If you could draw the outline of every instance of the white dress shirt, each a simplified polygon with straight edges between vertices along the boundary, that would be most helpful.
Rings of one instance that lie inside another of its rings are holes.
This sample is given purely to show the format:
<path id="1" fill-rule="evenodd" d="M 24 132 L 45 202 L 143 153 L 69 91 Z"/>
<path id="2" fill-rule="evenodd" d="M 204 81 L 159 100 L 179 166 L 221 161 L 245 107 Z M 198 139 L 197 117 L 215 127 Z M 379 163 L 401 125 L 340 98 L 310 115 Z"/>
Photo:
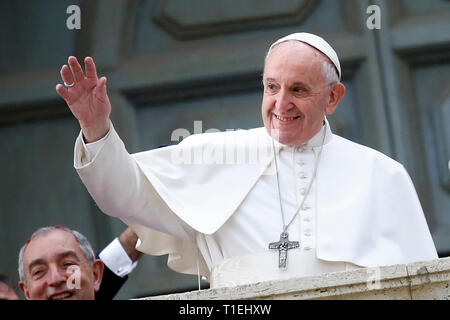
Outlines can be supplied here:
<path id="1" fill-rule="evenodd" d="M 100 252 L 99 257 L 108 268 L 117 275 L 123 278 L 129 274 L 134 270 L 137 265 L 138 261 L 133 262 L 129 257 L 117 237 L 111 243 Z"/>

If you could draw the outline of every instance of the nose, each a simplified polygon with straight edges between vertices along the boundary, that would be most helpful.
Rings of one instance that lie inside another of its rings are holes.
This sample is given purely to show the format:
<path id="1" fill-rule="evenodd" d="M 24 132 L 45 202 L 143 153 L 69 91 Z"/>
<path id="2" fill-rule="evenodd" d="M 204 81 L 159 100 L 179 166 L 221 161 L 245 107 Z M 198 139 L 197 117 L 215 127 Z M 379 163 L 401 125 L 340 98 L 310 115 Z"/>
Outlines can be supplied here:
<path id="1" fill-rule="evenodd" d="M 276 109 L 280 114 L 284 114 L 289 113 L 289 111 L 295 107 L 295 106 L 287 90 L 283 88 L 278 93 L 276 97 L 275 105 Z"/>
<path id="2" fill-rule="evenodd" d="M 51 266 L 48 273 L 48 285 L 50 286 L 57 287 L 66 282 L 66 278 L 67 278 L 65 270 L 62 270 L 56 266 Z"/>

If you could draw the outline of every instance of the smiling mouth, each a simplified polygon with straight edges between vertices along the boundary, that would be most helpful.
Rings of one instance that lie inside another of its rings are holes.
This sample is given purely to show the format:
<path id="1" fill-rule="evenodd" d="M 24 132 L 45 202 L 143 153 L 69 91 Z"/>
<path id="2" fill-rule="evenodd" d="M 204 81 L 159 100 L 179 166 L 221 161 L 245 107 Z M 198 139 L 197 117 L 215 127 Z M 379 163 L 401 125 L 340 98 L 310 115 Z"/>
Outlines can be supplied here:
<path id="1" fill-rule="evenodd" d="M 55 295 L 49 298 L 49 300 L 60 300 L 67 299 L 73 296 L 74 294 L 75 293 L 67 292 L 66 293 L 62 293 L 62 294 Z"/>
<path id="2" fill-rule="evenodd" d="M 275 114 L 274 115 L 277 119 L 281 121 L 286 122 L 292 121 L 297 119 L 301 117 L 300 116 L 290 117 L 282 117 Z"/>

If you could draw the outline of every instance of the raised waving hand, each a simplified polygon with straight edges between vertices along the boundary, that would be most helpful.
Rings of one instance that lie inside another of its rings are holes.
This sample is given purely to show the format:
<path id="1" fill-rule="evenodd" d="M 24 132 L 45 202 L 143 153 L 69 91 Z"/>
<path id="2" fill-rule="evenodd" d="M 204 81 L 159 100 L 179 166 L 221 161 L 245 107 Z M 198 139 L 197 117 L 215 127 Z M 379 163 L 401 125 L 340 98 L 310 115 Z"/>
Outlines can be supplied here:
<path id="1" fill-rule="evenodd" d="M 101 139 L 109 130 L 109 117 L 111 110 L 111 105 L 107 94 L 106 85 L 106 77 L 98 78 L 94 61 L 91 57 L 84 58 L 85 68 L 85 75 L 81 66 L 75 57 L 71 56 L 68 59 L 68 66 L 64 65 L 61 69 L 60 73 L 64 85 L 60 84 L 56 85 L 56 90 L 61 97 L 65 100 L 73 115 L 78 119 L 86 142 L 92 142 Z"/>

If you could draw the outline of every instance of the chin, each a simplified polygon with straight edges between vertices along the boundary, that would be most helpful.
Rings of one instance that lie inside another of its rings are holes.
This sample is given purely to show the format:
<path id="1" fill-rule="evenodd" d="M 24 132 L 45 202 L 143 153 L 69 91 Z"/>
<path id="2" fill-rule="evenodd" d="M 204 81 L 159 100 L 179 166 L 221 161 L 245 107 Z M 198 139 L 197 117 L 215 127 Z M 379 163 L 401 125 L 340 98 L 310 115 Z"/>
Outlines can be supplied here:
<path id="1" fill-rule="evenodd" d="M 295 146 L 300 144 L 302 143 L 293 139 L 283 139 L 285 140 L 280 139 L 279 142 L 282 144 L 289 146 Z"/>
<path id="2" fill-rule="evenodd" d="M 277 128 L 269 127 L 265 126 L 266 130 L 269 134 L 271 136 L 277 141 L 285 145 L 297 145 L 302 143 L 302 142 L 298 134 L 293 133 L 291 130 L 285 130 Z"/>
<path id="3" fill-rule="evenodd" d="M 290 145 L 288 146 L 296 145 L 302 143 L 298 140 L 300 140 L 298 136 L 293 136 L 293 135 L 288 133 L 284 134 L 281 132 L 278 137 L 274 137 L 277 141 L 285 145 Z"/>

